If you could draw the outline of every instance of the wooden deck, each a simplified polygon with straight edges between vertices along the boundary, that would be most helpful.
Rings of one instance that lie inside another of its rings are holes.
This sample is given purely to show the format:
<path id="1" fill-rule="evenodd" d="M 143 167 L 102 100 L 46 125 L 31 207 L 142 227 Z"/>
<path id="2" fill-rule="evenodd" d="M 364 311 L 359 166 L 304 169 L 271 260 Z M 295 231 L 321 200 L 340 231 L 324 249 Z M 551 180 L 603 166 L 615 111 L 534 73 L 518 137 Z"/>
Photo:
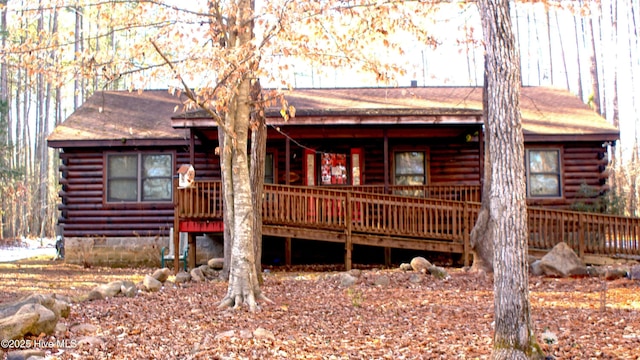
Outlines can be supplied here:
<path id="1" fill-rule="evenodd" d="M 394 248 L 411 249 L 462 254 L 466 266 L 470 260 L 469 234 L 476 220 L 480 207 L 480 186 L 436 186 L 404 187 L 362 186 L 346 188 L 329 188 L 276 185 L 265 185 L 262 206 L 263 234 L 282 237 L 345 243 L 345 266 L 350 269 L 353 244 Z M 571 246 L 581 258 L 591 261 L 596 257 L 623 258 L 640 258 L 640 218 L 528 207 L 530 253 L 545 253 L 562 240 Z M 201 181 L 188 188 L 176 190 L 175 227 L 185 231 L 190 231 L 184 224 L 200 224 L 203 231 L 209 227 L 220 229 L 222 213 L 221 183 L 216 181 Z"/>

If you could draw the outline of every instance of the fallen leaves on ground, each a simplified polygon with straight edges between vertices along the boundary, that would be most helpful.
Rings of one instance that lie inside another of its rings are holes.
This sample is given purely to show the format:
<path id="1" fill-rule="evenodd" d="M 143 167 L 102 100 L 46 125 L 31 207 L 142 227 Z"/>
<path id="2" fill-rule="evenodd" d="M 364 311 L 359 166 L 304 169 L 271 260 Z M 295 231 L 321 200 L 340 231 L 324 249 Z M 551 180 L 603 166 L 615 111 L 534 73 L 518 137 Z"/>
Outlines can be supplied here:
<path id="1" fill-rule="evenodd" d="M 53 358 L 64 359 L 410 359 L 485 359 L 489 357 L 492 344 L 493 302 L 493 283 L 490 276 L 449 268 L 451 278 L 445 281 L 409 272 L 371 269 L 363 271 L 356 285 L 346 288 L 340 286 L 340 275 L 336 272 L 273 271 L 265 275 L 263 291 L 275 304 L 261 303 L 261 309 L 254 313 L 244 310 L 219 310 L 216 305 L 228 289 L 225 282 L 188 283 L 182 287 L 167 283 L 159 293 L 140 292 L 135 298 L 116 297 L 104 300 L 74 304 L 70 318 L 63 320 L 69 329 L 75 324 L 91 324 L 97 328 L 95 336 L 105 341 L 102 345 L 52 350 Z M 535 330 L 541 345 L 550 359 L 640 359 L 640 283 L 624 279 L 603 283 L 599 278 L 558 279 L 531 277 L 530 282 L 530 298 Z M 84 283 L 83 277 L 98 272 L 103 281 L 124 280 L 127 270 L 132 277 L 140 276 L 141 270 L 79 269 L 56 276 L 61 283 Z M 389 286 L 373 285 L 380 275 L 389 276 Z M 0 292 L 5 295 L 7 272 L 2 270 Z M 74 339 L 74 334 L 68 330 L 64 338 Z M 62 286 L 56 292 L 66 293 Z"/>

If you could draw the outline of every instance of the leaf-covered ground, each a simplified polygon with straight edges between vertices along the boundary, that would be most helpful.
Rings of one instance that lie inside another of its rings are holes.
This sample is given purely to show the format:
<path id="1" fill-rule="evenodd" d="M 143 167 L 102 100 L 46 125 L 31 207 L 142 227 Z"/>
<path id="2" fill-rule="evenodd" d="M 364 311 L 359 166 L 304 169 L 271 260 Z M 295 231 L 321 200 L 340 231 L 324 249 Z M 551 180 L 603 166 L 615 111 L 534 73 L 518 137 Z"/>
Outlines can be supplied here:
<path id="1" fill-rule="evenodd" d="M 46 349 L 51 359 L 488 359 L 492 343 L 493 301 L 491 277 L 448 268 L 452 278 L 445 281 L 400 270 L 364 270 L 355 286 L 343 288 L 338 272 L 313 272 L 303 269 L 282 272 L 275 270 L 265 275 L 264 292 L 275 304 L 262 303 L 260 312 L 252 313 L 242 310 L 219 310 L 215 307 L 226 291 L 226 283 L 212 282 L 176 286 L 169 283 L 158 293 L 140 293 L 134 298 L 117 297 L 105 300 L 73 304 L 71 317 L 62 321 L 68 330 L 55 338 L 73 340 L 81 336 L 72 329 L 79 324 L 94 325 L 90 335 L 104 342 L 100 345 Z M 550 359 L 640 359 L 640 282 L 623 279 L 606 282 L 594 278 L 558 279 L 531 277 L 530 284 L 532 314 L 539 340 Z M 31 291 L 60 293 L 76 299 L 100 283 L 126 279 L 138 281 L 153 269 L 85 269 L 59 262 L 39 261 L 24 261 L 17 264 L 0 264 L 0 302 L 14 299 Z M 381 276 L 389 277 L 389 285 L 374 285 Z"/>

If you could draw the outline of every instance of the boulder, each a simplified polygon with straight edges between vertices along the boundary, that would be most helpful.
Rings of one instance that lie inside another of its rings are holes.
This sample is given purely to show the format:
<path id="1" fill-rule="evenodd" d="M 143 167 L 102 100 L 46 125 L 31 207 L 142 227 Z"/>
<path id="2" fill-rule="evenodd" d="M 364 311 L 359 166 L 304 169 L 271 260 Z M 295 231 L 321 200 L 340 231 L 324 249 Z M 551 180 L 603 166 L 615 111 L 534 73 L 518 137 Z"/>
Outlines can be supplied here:
<path id="1" fill-rule="evenodd" d="M 539 260 L 535 260 L 529 264 L 529 271 L 531 275 L 536 276 L 540 276 L 544 274 L 542 269 L 541 266 L 541 261 Z"/>
<path id="2" fill-rule="evenodd" d="M 220 270 L 223 268 L 224 264 L 224 258 L 213 258 L 209 260 L 207 265 L 212 269 Z"/>
<path id="3" fill-rule="evenodd" d="M 548 253 L 542 257 L 540 266 L 544 274 L 548 276 L 564 277 L 573 276 L 582 276 L 587 275 L 587 269 L 585 265 L 568 245 L 564 242 L 560 242 Z"/>
<path id="4" fill-rule="evenodd" d="M 121 293 L 125 296 L 130 298 L 135 296 L 137 293 L 137 289 L 136 284 L 131 281 L 123 281 L 122 284 L 121 289 Z"/>
<path id="5" fill-rule="evenodd" d="M 99 291 L 95 289 L 88 293 L 86 300 L 88 301 L 101 300 L 105 299 L 104 295 Z"/>
<path id="6" fill-rule="evenodd" d="M 275 340 L 274 334 L 270 331 L 260 327 L 253 331 L 253 336 L 258 339 L 262 339 Z"/>
<path id="7" fill-rule="evenodd" d="M 52 308 L 55 303 L 55 298 L 50 295 L 34 294 L 25 297 L 12 303 L 2 304 L 0 306 L 0 319 L 14 314 L 22 308 L 26 304 L 40 304 L 48 308 Z"/>
<path id="8" fill-rule="evenodd" d="M 631 267 L 628 272 L 628 277 L 633 280 L 640 280 L 640 265 L 635 265 Z"/>
<path id="9" fill-rule="evenodd" d="M 605 280 L 606 280 L 610 281 L 619 279 L 627 276 L 627 270 L 622 268 L 612 268 L 606 270 L 604 276 Z"/>
<path id="10" fill-rule="evenodd" d="M 157 269 L 151 276 L 160 282 L 163 283 L 170 277 L 171 271 L 167 268 L 163 268 L 161 269 Z"/>
<path id="11" fill-rule="evenodd" d="M 411 261 L 410 265 L 414 271 L 422 272 L 426 273 L 428 270 L 432 265 L 430 262 L 423 257 L 414 257 Z"/>
<path id="12" fill-rule="evenodd" d="M 78 324 L 71 327 L 70 331 L 77 335 L 83 336 L 95 334 L 97 332 L 98 328 L 94 325 L 85 323 L 80 323 L 82 324 Z"/>
<path id="13" fill-rule="evenodd" d="M 21 314 L 16 314 L 6 317 L 0 319 L 0 339 L 17 339 L 21 338 L 33 328 L 38 321 L 40 316 L 38 313 L 23 313 Z"/>
<path id="14" fill-rule="evenodd" d="M 114 281 L 107 284 L 103 284 L 98 286 L 94 290 L 99 292 L 101 293 L 103 298 L 115 297 L 117 295 L 121 292 L 122 282 L 123 281 Z"/>
<path id="15" fill-rule="evenodd" d="M 70 303 L 64 300 L 60 300 L 56 298 L 54 303 L 52 307 L 50 308 L 56 315 L 56 317 L 61 318 L 68 318 L 70 314 L 71 310 L 71 308 Z"/>
<path id="16" fill-rule="evenodd" d="M 432 266 L 428 268 L 429 273 L 434 277 L 438 279 L 443 280 L 450 278 L 449 274 L 448 273 L 444 268 L 436 266 Z"/>
<path id="17" fill-rule="evenodd" d="M 37 336 L 43 333 L 47 334 L 51 334 L 55 331 L 55 327 L 58 321 L 58 318 L 54 312 L 46 307 L 40 304 L 24 304 L 16 314 L 16 315 L 25 314 L 38 314 L 38 320 L 32 326 L 24 335 L 29 334 L 35 335 Z"/>
<path id="18" fill-rule="evenodd" d="M 30 349 L 22 350 L 10 352 L 7 355 L 7 360 L 27 360 L 44 359 L 46 355 L 44 351 L 40 350 Z"/>
<path id="19" fill-rule="evenodd" d="M 385 275 L 379 275 L 374 281 L 374 285 L 379 286 L 387 286 L 390 284 L 390 280 L 389 276 Z"/>
<path id="20" fill-rule="evenodd" d="M 191 276 L 189 273 L 182 271 L 175 275 L 175 283 L 177 284 L 189 282 L 191 280 Z"/>
<path id="21" fill-rule="evenodd" d="M 199 268 L 206 279 L 211 280 L 217 278 L 218 274 L 216 270 L 214 270 L 210 267 L 207 265 L 201 265 Z"/>
<path id="22" fill-rule="evenodd" d="M 352 276 L 358 278 L 362 275 L 362 270 L 358 269 L 352 269 L 347 272 Z"/>
<path id="23" fill-rule="evenodd" d="M 162 285 L 162 283 L 150 275 L 146 275 L 144 279 L 143 280 L 143 284 L 146 290 L 149 291 L 157 291 L 161 289 Z"/>
<path id="24" fill-rule="evenodd" d="M 403 263 L 398 267 L 403 271 L 412 271 L 413 269 L 411 265 L 412 264 L 407 263 Z"/>
<path id="25" fill-rule="evenodd" d="M 357 282 L 358 278 L 354 276 L 349 273 L 341 273 L 340 278 L 340 286 L 344 287 L 348 287 L 352 286 Z"/>
<path id="26" fill-rule="evenodd" d="M 200 268 L 199 267 L 191 270 L 190 274 L 191 276 L 191 280 L 193 280 L 195 282 L 202 282 L 206 280 L 205 276 Z"/>

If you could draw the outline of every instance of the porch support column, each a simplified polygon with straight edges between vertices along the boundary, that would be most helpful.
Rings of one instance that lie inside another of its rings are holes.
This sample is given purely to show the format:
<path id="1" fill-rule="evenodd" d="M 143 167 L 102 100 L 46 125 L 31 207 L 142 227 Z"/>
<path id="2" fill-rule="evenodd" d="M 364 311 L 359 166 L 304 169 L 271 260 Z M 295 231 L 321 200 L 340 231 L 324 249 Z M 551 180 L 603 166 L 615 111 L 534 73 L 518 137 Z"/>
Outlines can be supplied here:
<path id="1" fill-rule="evenodd" d="M 389 194 L 390 178 L 389 159 L 389 155 L 388 136 L 387 129 L 383 129 L 383 155 L 384 177 L 384 190 L 385 194 Z"/>
<path id="2" fill-rule="evenodd" d="M 195 134 L 194 130 L 190 127 L 189 146 L 189 160 L 191 165 L 195 167 Z"/>
<path id="3" fill-rule="evenodd" d="M 180 248 L 179 243 L 179 211 L 178 202 L 176 194 L 174 194 L 174 223 L 173 228 L 172 239 L 169 240 L 173 242 L 173 248 L 178 249 L 178 253 L 174 249 L 174 274 L 178 274 L 180 266 L 179 251 Z M 174 177 L 173 184 L 173 188 L 177 190 L 178 183 L 178 179 Z"/>
<path id="4" fill-rule="evenodd" d="M 393 250 L 389 247 L 385 247 L 384 250 L 384 260 L 386 268 L 391 266 L 391 250 Z"/>
<path id="5" fill-rule="evenodd" d="M 290 146 L 290 139 L 287 137 L 285 140 L 285 185 L 290 185 L 290 161 L 291 157 Z M 284 239 L 285 243 L 285 265 L 291 265 L 292 261 L 292 237 L 287 237 Z"/>
<path id="6" fill-rule="evenodd" d="M 196 233 L 190 232 L 188 232 L 188 242 L 189 246 L 188 251 L 188 268 L 193 270 L 196 266 Z M 178 257 L 176 254 L 176 258 Z"/>
<path id="7" fill-rule="evenodd" d="M 351 199 L 351 193 L 347 191 L 345 204 L 346 208 L 346 225 L 345 256 L 345 267 L 347 271 L 351 270 L 352 266 L 352 252 L 353 248 L 352 239 L 352 221 L 353 217 Z"/>

